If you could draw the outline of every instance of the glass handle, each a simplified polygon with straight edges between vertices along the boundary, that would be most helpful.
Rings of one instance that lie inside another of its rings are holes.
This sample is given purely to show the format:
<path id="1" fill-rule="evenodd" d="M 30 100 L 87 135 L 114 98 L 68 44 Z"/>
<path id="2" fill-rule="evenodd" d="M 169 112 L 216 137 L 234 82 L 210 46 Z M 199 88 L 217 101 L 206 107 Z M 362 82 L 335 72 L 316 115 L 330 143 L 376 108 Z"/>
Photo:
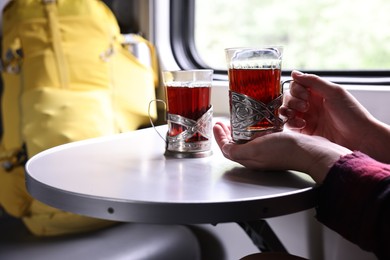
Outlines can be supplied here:
<path id="1" fill-rule="evenodd" d="M 157 133 L 162 139 L 162 141 L 163 139 L 165 143 L 166 141 L 166 140 L 160 133 L 156 128 L 153 122 L 152 118 L 150 114 L 150 108 L 152 103 L 155 102 L 160 102 L 164 104 L 164 111 L 166 111 L 166 108 L 167 106 L 165 101 L 160 99 L 154 99 L 149 102 L 148 109 L 148 114 L 150 122 L 152 126 Z"/>

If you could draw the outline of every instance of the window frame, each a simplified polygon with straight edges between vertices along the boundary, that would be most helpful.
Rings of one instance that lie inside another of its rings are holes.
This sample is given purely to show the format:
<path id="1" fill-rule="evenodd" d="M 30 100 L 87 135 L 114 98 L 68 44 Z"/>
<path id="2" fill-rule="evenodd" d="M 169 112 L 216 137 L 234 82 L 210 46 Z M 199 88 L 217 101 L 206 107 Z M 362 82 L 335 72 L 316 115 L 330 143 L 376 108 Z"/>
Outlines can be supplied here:
<path id="1" fill-rule="evenodd" d="M 189 0 L 185 1 L 181 0 L 170 0 L 169 6 L 170 12 L 170 43 L 172 48 L 172 52 L 177 63 L 181 69 L 200 69 L 204 68 L 213 69 L 204 62 L 199 55 L 196 48 L 194 39 L 195 15 L 195 0 Z M 325 77 L 332 78 L 334 82 L 338 83 L 356 85 L 390 85 L 390 70 L 301 70 L 306 73 L 313 73 Z M 214 70 L 215 78 L 222 80 L 227 80 L 227 70 Z M 291 70 L 282 70 L 282 76 L 288 77 L 291 73 Z"/>

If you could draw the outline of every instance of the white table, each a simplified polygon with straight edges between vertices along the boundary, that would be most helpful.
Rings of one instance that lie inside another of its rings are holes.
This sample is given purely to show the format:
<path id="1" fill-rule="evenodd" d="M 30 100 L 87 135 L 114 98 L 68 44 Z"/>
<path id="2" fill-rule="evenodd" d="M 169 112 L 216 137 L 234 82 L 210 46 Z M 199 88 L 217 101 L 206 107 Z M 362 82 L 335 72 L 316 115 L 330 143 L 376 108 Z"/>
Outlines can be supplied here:
<path id="1" fill-rule="evenodd" d="M 26 166 L 26 177 L 27 187 L 32 196 L 45 203 L 57 208 L 84 215 L 111 220 L 166 224 L 184 224 L 234 222 L 249 221 L 293 213 L 314 207 L 316 203 L 316 192 L 315 183 L 305 174 L 297 172 L 262 172 L 247 169 L 238 164 L 224 158 L 216 144 L 213 142 L 213 155 L 206 158 L 174 159 L 164 157 L 165 144 L 152 127 L 132 132 L 71 143 L 56 147 L 40 153 L 29 160 Z M 158 127 L 161 133 L 166 133 L 166 126 Z"/>

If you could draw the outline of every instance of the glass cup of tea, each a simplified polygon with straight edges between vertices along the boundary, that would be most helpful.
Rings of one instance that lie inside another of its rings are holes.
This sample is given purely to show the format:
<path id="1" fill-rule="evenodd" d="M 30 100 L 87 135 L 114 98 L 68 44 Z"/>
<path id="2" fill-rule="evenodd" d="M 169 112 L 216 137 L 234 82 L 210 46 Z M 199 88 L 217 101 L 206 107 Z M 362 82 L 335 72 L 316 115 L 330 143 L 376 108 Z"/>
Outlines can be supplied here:
<path id="1" fill-rule="evenodd" d="M 281 71 L 283 47 L 261 47 L 259 48 L 231 48 L 225 49 L 226 58 L 228 66 L 230 118 L 232 138 L 236 143 L 243 143 L 252 139 L 256 136 L 275 132 L 283 131 L 284 120 L 279 117 L 278 110 L 282 103 L 283 95 L 283 82 L 281 85 Z"/>
<path id="2" fill-rule="evenodd" d="M 166 136 L 166 150 L 165 155 L 178 158 L 205 157 L 212 154 L 211 148 L 212 140 L 212 123 L 213 109 L 211 103 L 211 89 L 213 77 L 213 70 L 190 70 L 168 71 L 163 71 L 162 76 L 164 85 L 166 100 L 167 120 L 168 130 Z"/>

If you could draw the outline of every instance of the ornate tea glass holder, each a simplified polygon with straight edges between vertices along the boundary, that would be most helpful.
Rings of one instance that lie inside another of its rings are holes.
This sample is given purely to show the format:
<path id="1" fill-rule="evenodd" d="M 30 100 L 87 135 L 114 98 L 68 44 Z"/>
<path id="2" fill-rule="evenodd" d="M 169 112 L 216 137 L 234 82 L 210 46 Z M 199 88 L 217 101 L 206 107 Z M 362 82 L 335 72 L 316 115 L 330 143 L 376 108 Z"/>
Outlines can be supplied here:
<path id="1" fill-rule="evenodd" d="M 264 104 L 263 102 L 255 100 L 248 96 L 243 94 L 232 91 L 230 91 L 231 99 L 231 118 L 232 134 L 233 140 L 250 140 L 255 132 L 248 130 L 252 126 L 253 126 L 265 119 L 273 126 L 266 129 L 272 132 L 278 131 L 282 131 L 285 121 L 276 115 L 276 111 L 278 110 L 282 103 L 283 99 L 283 94 L 279 96 L 267 104 Z"/>
<path id="2" fill-rule="evenodd" d="M 194 157 L 196 158 L 210 156 L 212 153 L 211 149 L 212 127 L 212 120 L 213 110 L 212 105 L 197 121 L 178 115 L 168 113 L 167 116 L 168 127 L 170 128 L 173 124 L 182 126 L 186 129 L 178 134 L 174 136 L 169 136 L 167 133 L 166 140 L 166 150 L 165 155 L 172 156 L 178 158 L 189 158 Z M 189 142 L 185 141 L 198 134 L 207 140 L 201 141 L 193 141 Z"/>
<path id="3" fill-rule="evenodd" d="M 174 124 L 177 126 L 181 126 L 185 128 L 185 130 L 174 136 L 170 136 L 167 131 L 165 139 L 156 128 L 152 120 L 152 117 L 149 115 L 150 122 L 157 133 L 164 141 L 166 143 L 166 147 L 164 155 L 176 158 L 203 158 L 212 155 L 211 145 L 212 143 L 212 126 L 213 108 L 212 106 L 196 121 L 180 115 L 167 113 L 167 124 L 169 130 Z M 185 141 L 197 134 L 199 134 L 207 140 L 202 141 L 191 141 L 189 142 Z M 166 106 L 165 101 L 158 99 L 150 101 L 149 105 L 149 109 L 152 102 L 161 102 Z"/>

